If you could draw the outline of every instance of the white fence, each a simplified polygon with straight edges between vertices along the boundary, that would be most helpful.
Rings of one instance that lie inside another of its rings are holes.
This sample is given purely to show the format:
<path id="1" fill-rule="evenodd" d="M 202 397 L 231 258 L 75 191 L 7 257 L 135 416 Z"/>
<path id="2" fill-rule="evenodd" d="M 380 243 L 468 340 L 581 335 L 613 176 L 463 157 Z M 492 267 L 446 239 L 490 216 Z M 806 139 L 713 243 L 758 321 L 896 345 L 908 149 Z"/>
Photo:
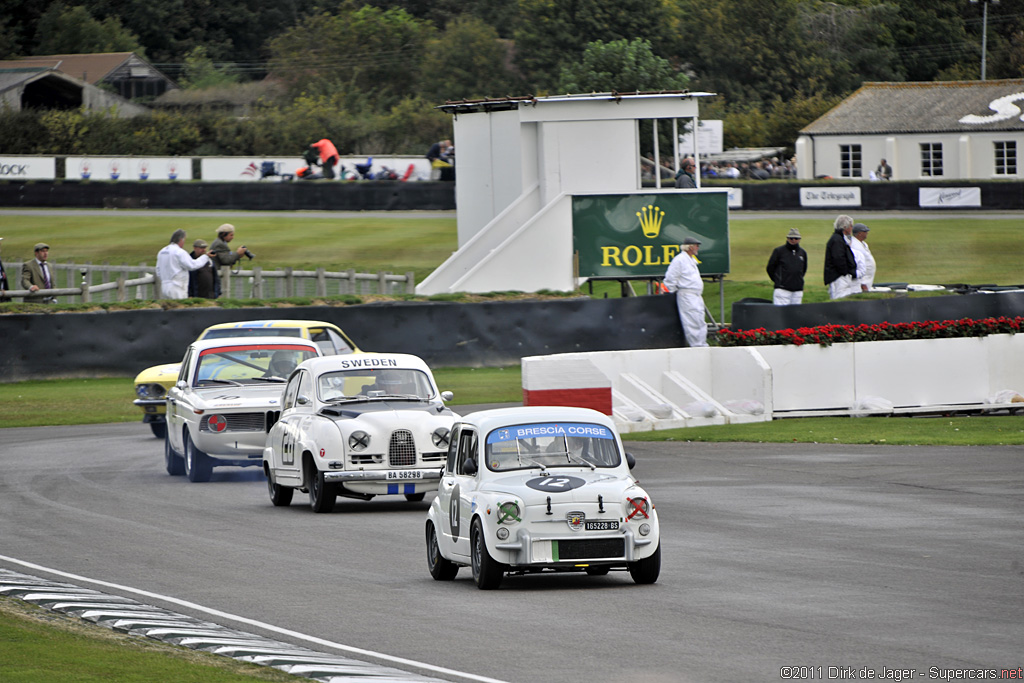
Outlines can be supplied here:
<path id="1" fill-rule="evenodd" d="M 352 269 L 341 272 L 329 272 L 322 268 L 312 271 L 290 269 L 266 270 L 258 266 L 249 270 L 226 267 L 221 268 L 222 298 L 259 299 L 377 294 L 391 295 L 415 292 L 415 281 L 413 272 L 397 275 L 388 272 L 360 273 Z M 61 303 L 118 302 L 132 300 L 154 300 L 159 298 L 154 265 L 130 266 L 126 265 L 58 263 L 50 262 L 56 287 L 49 290 L 41 290 L 32 296 L 57 297 Z M 18 298 L 29 296 L 29 292 L 20 288 L 22 262 L 5 263 L 10 290 L 8 296 Z"/>

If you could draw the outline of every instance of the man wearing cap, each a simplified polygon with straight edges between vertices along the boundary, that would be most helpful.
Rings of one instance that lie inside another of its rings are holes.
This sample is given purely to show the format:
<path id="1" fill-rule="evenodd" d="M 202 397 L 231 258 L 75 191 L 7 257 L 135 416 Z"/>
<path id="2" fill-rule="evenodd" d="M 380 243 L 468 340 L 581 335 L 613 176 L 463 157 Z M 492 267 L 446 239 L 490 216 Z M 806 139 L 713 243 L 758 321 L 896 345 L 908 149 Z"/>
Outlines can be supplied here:
<path id="1" fill-rule="evenodd" d="M 675 293 L 678 312 L 686 340 L 690 347 L 706 347 L 707 327 L 705 320 L 705 310 L 703 298 L 703 281 L 699 272 L 697 255 L 701 242 L 693 237 L 686 237 L 683 242 L 683 250 L 673 258 L 665 274 L 664 283 L 668 291 Z"/>
<path id="2" fill-rule="evenodd" d="M 7 293 L 10 289 L 5 269 L 1 259 L 0 262 L 0 301 L 6 301 L 10 299 Z M 3 237 L 0 237 L 0 248 L 2 245 Z"/>
<path id="3" fill-rule="evenodd" d="M 857 223 L 853 225 L 851 246 L 856 262 L 857 278 L 854 291 L 861 291 L 866 292 L 872 290 L 876 269 L 876 263 L 866 239 L 870 229 L 864 223 Z"/>
<path id="4" fill-rule="evenodd" d="M 212 261 L 205 266 L 190 272 L 188 278 L 188 297 L 193 298 L 215 298 L 214 286 L 215 276 Z M 203 240 L 198 238 L 193 244 L 193 249 L 189 256 L 193 259 L 197 259 L 206 253 L 208 244 Z"/>
<path id="5" fill-rule="evenodd" d="M 834 223 L 834 232 L 826 244 L 824 263 L 824 283 L 828 286 L 830 299 L 838 299 L 850 295 L 855 291 L 853 282 L 857 275 L 856 262 L 850 245 L 852 238 L 853 219 L 847 215 L 839 215 Z"/>
<path id="6" fill-rule="evenodd" d="M 185 299 L 188 295 L 188 276 L 189 272 L 202 268 L 210 263 L 209 255 L 203 254 L 194 260 L 184 248 L 186 233 L 183 229 L 179 229 L 173 232 L 169 244 L 160 250 L 157 255 L 156 274 L 160 282 L 160 294 L 163 299 Z"/>
<path id="7" fill-rule="evenodd" d="M 21 284 L 22 288 L 34 293 L 40 290 L 56 288 L 52 270 L 47 263 L 49 250 L 49 246 L 44 243 L 37 243 L 34 247 L 35 258 L 22 265 Z M 57 301 L 55 297 L 37 295 L 24 297 L 26 302 L 43 303 L 50 303 Z"/>
<path id="8" fill-rule="evenodd" d="M 766 270 L 774 285 L 773 300 L 774 305 L 782 305 L 801 304 L 804 286 L 804 278 L 807 268 L 807 255 L 805 250 L 800 247 L 801 235 L 797 228 L 791 228 L 786 237 L 786 243 L 774 249 L 768 262 Z"/>
<path id="9" fill-rule="evenodd" d="M 215 284 L 215 297 L 219 297 L 221 292 L 220 271 L 221 266 L 233 266 L 246 251 L 245 245 L 234 250 L 227 244 L 233 239 L 235 229 L 232 224 L 225 223 L 217 228 L 217 237 L 210 246 L 208 253 L 213 263 L 216 275 Z"/>

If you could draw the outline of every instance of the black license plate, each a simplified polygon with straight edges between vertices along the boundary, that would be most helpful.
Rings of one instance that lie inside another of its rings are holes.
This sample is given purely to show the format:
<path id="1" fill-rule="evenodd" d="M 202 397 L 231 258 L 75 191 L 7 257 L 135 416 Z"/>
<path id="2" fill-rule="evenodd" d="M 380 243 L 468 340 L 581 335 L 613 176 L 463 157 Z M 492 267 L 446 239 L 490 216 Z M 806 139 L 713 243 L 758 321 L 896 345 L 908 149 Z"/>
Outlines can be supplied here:
<path id="1" fill-rule="evenodd" d="M 585 520 L 585 529 L 589 531 L 593 530 L 593 531 L 616 530 L 619 528 L 619 521 L 595 521 Z"/>

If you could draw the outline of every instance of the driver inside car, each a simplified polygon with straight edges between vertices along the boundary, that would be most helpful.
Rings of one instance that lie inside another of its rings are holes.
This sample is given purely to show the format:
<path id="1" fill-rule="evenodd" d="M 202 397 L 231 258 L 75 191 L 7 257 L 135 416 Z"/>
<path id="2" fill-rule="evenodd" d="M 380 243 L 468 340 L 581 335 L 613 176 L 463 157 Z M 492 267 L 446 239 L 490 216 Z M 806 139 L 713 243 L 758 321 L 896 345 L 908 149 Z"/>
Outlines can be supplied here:
<path id="1" fill-rule="evenodd" d="M 264 377 L 274 377 L 287 378 L 297 365 L 294 352 L 282 350 L 273 353 L 267 370 Z"/>

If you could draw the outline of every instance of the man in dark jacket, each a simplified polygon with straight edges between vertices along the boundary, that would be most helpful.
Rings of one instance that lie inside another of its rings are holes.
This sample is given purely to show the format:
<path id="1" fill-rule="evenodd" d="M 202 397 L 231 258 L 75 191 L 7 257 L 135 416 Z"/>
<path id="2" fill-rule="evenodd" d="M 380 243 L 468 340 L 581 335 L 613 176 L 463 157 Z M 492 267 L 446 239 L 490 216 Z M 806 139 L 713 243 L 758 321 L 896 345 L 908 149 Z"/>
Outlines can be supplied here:
<path id="1" fill-rule="evenodd" d="M 853 219 L 847 215 L 839 215 L 834 224 L 834 232 L 826 244 L 824 263 L 824 283 L 828 286 L 830 299 L 838 299 L 849 295 L 854 292 L 853 285 L 854 280 L 857 276 L 855 258 L 850 246 L 853 224 Z"/>
<path id="2" fill-rule="evenodd" d="M 766 270 L 774 284 L 773 301 L 775 305 L 801 304 L 804 286 L 804 278 L 807 268 L 807 255 L 805 250 L 800 247 L 801 233 L 795 228 L 791 228 L 786 237 L 786 243 L 774 249 L 768 262 Z"/>
<path id="3" fill-rule="evenodd" d="M 189 273 L 188 296 L 192 298 L 216 298 L 214 286 L 216 275 L 212 262 L 205 266 Z M 203 239 L 196 239 L 193 245 L 193 249 L 190 255 L 192 259 L 196 259 L 206 253 L 208 245 Z"/>

